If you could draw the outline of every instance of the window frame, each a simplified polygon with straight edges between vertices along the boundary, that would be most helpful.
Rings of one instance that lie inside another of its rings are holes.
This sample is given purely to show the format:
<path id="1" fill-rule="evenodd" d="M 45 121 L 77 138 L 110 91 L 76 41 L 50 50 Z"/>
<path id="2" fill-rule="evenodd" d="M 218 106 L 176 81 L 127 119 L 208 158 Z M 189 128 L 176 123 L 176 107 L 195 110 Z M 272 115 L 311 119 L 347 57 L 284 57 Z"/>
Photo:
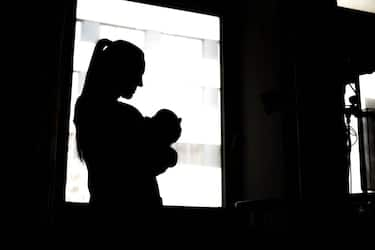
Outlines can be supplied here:
<path id="1" fill-rule="evenodd" d="M 77 0 L 72 0 L 70 12 L 64 21 L 63 27 L 67 34 L 64 37 L 61 48 L 63 52 L 63 61 L 60 66 L 61 70 L 60 74 L 62 83 L 59 92 L 59 112 L 58 119 L 59 123 L 57 135 L 56 148 L 56 171 L 54 179 L 56 180 L 52 192 L 54 197 L 52 201 L 53 206 L 57 208 L 72 207 L 83 207 L 88 206 L 88 203 L 69 202 L 65 199 L 68 157 L 69 132 L 71 109 L 71 98 L 72 90 L 74 49 L 77 17 L 76 18 L 77 4 Z M 219 209 L 227 207 L 226 190 L 226 161 L 225 154 L 226 150 L 225 143 L 225 125 L 224 112 L 225 108 L 224 95 L 224 75 L 223 52 L 223 15 L 219 9 L 216 10 L 198 5 L 194 6 L 190 3 L 161 3 L 157 1 L 132 1 L 130 2 L 148 4 L 160 7 L 165 7 L 178 10 L 194 12 L 201 14 L 214 15 L 220 19 L 220 44 L 219 48 L 220 76 L 220 101 L 221 151 L 220 149 L 221 163 L 221 207 L 216 207 Z M 188 206 L 188 208 L 197 209 L 217 209 L 212 207 L 204 207 Z M 184 207 L 186 206 L 165 206 L 167 208 Z"/>

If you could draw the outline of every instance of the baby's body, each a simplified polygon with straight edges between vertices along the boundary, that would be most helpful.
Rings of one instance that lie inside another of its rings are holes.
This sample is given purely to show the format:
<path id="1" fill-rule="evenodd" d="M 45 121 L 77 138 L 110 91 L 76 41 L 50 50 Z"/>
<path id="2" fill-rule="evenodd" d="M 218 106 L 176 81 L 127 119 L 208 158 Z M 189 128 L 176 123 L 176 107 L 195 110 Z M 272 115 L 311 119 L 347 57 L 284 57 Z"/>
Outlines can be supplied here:
<path id="1" fill-rule="evenodd" d="M 154 145 L 155 151 L 158 155 L 158 159 L 163 161 L 156 165 L 158 169 L 155 169 L 156 175 L 163 173 L 167 168 L 175 166 L 177 163 L 177 152 L 172 146 L 173 143 L 177 142 L 181 134 L 181 125 L 180 127 L 181 119 L 173 111 L 166 109 L 160 109 L 154 116 L 146 118 L 146 129 L 149 131 L 151 140 Z"/>

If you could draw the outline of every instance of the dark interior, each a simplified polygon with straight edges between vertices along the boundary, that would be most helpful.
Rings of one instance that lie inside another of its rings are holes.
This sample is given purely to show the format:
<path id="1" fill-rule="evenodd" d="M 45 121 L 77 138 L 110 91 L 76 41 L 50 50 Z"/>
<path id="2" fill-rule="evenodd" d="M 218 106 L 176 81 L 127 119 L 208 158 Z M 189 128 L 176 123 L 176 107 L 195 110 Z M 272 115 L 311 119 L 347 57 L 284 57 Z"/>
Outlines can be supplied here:
<path id="1" fill-rule="evenodd" d="M 375 71 L 374 29 L 375 15 L 337 7 L 335 1 L 292 1 L 270 0 L 245 1 L 175 0 L 141 1 L 141 2 L 217 15 L 221 17 L 222 29 L 224 153 L 223 172 L 223 208 L 200 208 L 166 207 L 162 212 L 163 224 L 173 226 L 176 231 L 191 228 L 228 235 L 234 231 L 243 233 L 245 237 L 252 237 L 254 233 L 271 232 L 292 236 L 296 233 L 307 234 L 319 232 L 347 232 L 351 227 L 359 234 L 366 233 L 374 224 L 374 199 L 371 194 L 349 195 L 348 188 L 344 118 L 344 85 L 358 75 Z M 18 228 L 42 228 L 52 232 L 62 228 L 85 228 L 85 223 L 94 220 L 85 204 L 66 203 L 64 199 L 67 141 L 75 14 L 75 0 L 59 1 L 35 1 L 8 8 L 18 14 L 12 19 L 10 32 L 5 31 L 5 52 L 9 53 L 9 61 L 11 81 L 5 80 L 13 89 L 3 94 L 12 100 L 7 117 L 10 127 L 5 134 L 10 137 L 6 154 L 11 159 L 2 165 L 5 170 L 3 180 L 5 195 L 2 200 L 3 206 L 10 208 L 6 216 L 11 225 L 23 225 Z"/>

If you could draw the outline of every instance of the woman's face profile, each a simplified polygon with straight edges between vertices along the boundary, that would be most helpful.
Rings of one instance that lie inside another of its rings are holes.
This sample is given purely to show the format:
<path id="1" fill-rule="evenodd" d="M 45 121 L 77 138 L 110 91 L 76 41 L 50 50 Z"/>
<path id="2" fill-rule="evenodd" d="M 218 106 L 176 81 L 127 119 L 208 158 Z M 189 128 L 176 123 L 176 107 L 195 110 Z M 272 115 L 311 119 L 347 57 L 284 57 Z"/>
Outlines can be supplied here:
<path id="1" fill-rule="evenodd" d="M 142 80 L 145 69 L 145 61 L 143 52 L 132 44 L 129 48 L 129 44 L 121 42 L 114 42 L 115 44 L 104 50 L 104 57 L 102 57 L 103 76 L 105 81 L 108 83 L 108 89 L 111 93 L 112 96 L 116 98 L 121 97 L 128 99 L 132 98 L 137 88 L 142 86 Z"/>
<path id="2" fill-rule="evenodd" d="M 145 69 L 145 67 L 144 62 L 139 65 L 140 66 L 134 67 L 131 71 L 126 74 L 124 74 L 120 83 L 120 96 L 126 99 L 131 99 L 134 94 L 135 93 L 137 88 L 143 86 L 143 82 L 142 80 Z"/>

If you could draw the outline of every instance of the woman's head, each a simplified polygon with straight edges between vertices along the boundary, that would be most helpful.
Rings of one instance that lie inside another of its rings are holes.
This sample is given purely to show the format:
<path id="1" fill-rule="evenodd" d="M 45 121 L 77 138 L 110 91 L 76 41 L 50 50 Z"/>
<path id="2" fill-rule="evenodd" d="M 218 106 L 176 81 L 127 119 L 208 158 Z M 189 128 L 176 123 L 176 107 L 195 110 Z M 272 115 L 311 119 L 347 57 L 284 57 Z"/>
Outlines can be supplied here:
<path id="1" fill-rule="evenodd" d="M 103 39 L 98 41 L 95 48 L 86 77 L 85 84 L 82 95 L 104 98 L 115 98 L 122 97 L 130 99 L 134 93 L 137 87 L 142 86 L 142 78 L 145 68 L 144 54 L 140 48 L 129 42 L 121 40 L 113 41 Z"/>

